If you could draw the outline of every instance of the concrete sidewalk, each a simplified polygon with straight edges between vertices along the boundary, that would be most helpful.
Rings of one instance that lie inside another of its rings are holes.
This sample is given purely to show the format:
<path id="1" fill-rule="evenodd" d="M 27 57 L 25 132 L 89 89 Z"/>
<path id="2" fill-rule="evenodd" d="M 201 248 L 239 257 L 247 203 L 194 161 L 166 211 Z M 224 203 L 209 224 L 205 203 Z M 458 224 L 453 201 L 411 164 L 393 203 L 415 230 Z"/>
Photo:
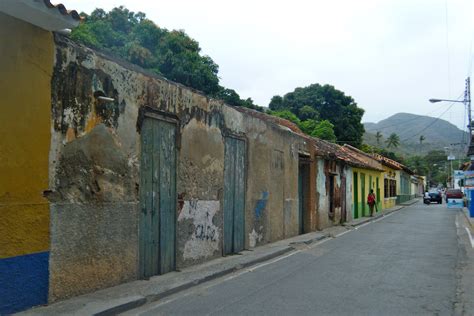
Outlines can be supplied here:
<path id="1" fill-rule="evenodd" d="M 320 231 L 297 236 L 244 251 L 239 254 L 220 258 L 201 264 L 163 275 L 153 277 L 148 280 L 138 280 L 116 286 L 55 303 L 48 306 L 34 308 L 19 314 L 28 315 L 114 315 L 163 298 L 197 285 L 271 259 L 296 250 L 309 244 L 317 242 L 327 238 L 335 238 L 340 234 L 355 227 L 382 217 L 390 213 L 417 202 L 418 198 L 407 203 L 385 210 L 373 217 L 366 217 L 340 226 L 336 226 Z"/>

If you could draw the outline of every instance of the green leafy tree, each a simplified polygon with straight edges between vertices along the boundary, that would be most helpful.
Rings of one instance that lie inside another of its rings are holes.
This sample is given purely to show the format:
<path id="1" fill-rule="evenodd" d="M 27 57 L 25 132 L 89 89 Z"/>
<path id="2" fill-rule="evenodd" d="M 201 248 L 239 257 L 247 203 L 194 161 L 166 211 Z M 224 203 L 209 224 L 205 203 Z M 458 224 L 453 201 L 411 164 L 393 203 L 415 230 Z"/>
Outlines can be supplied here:
<path id="1" fill-rule="evenodd" d="M 309 135 L 311 135 L 314 130 L 318 124 L 318 121 L 312 119 L 308 119 L 300 123 L 299 128 L 305 133 Z"/>
<path id="2" fill-rule="evenodd" d="M 297 116 L 293 113 L 288 110 L 283 110 L 281 111 L 274 111 L 270 112 L 271 115 L 279 117 L 290 121 L 294 123 L 299 126 L 300 126 L 301 122 Z"/>
<path id="3" fill-rule="evenodd" d="M 305 120 L 318 120 L 319 118 L 319 113 L 312 107 L 308 105 L 304 105 L 299 111 L 299 115 L 298 116 L 302 121 Z"/>
<path id="4" fill-rule="evenodd" d="M 304 120 L 309 119 L 308 115 L 315 115 L 315 119 L 319 121 L 328 120 L 333 126 L 334 134 L 339 141 L 348 143 L 357 147 L 362 146 L 362 137 L 364 133 L 364 128 L 361 122 L 364 110 L 358 107 L 353 98 L 349 96 L 329 85 L 313 84 L 303 88 L 299 87 L 283 96 L 274 96 L 271 100 L 269 106 L 271 110 L 288 110 L 297 115 L 300 120 Z M 308 106 L 314 110 L 309 113 Z"/>
<path id="5" fill-rule="evenodd" d="M 201 49 L 198 42 L 190 37 L 182 30 L 169 31 L 159 27 L 142 12 L 135 13 L 122 6 L 114 8 L 108 12 L 102 9 L 96 9 L 89 15 L 81 13 L 85 21 L 73 30 L 71 35 L 72 39 L 91 47 L 122 58 L 169 79 L 201 91 L 212 97 L 220 98 L 230 105 L 247 107 L 262 111 L 264 109 L 255 104 L 251 98 L 243 100 L 234 90 L 225 88 L 219 85 L 218 66 L 209 56 L 201 54 Z"/>
<path id="6" fill-rule="evenodd" d="M 334 125 L 327 120 L 323 120 L 316 124 L 315 129 L 311 132 L 311 136 L 315 137 L 332 142 L 336 142 L 336 136 L 334 132 Z"/>
<path id="7" fill-rule="evenodd" d="M 406 166 L 408 167 L 417 174 L 422 175 L 426 175 L 428 171 L 428 169 L 426 165 L 426 161 L 422 157 L 414 155 L 415 156 L 408 157 L 405 161 Z"/>
<path id="8" fill-rule="evenodd" d="M 399 146 L 400 142 L 399 136 L 395 133 L 392 133 L 387 139 L 385 142 L 386 143 L 388 148 L 392 147 L 396 147 L 395 148 Z"/>

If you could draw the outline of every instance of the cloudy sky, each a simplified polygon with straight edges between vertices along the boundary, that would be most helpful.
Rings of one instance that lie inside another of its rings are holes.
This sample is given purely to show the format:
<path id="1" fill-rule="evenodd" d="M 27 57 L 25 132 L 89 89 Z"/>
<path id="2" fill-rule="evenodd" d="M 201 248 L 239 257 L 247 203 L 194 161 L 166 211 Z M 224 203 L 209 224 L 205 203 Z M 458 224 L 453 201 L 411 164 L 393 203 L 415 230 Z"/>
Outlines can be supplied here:
<path id="1" fill-rule="evenodd" d="M 433 105 L 426 100 L 433 97 L 451 99 L 462 98 L 466 78 L 472 71 L 474 23 L 474 0 L 314 0 L 272 1 L 242 0 L 238 1 L 186 0 L 161 1 L 132 0 L 61 0 L 68 8 L 89 13 L 98 6 L 107 10 L 122 4 L 132 11 L 142 11 L 159 26 L 169 29 L 183 29 L 200 43 L 203 53 L 209 55 L 220 67 L 221 84 L 234 89 L 244 98 L 251 97 L 258 105 L 267 106 L 272 96 L 281 95 L 312 83 L 330 84 L 354 98 L 360 107 L 365 108 L 364 122 L 377 122 L 395 113 L 406 112 L 436 117 L 440 116 L 462 128 L 466 121 L 463 104 L 438 103 Z"/>

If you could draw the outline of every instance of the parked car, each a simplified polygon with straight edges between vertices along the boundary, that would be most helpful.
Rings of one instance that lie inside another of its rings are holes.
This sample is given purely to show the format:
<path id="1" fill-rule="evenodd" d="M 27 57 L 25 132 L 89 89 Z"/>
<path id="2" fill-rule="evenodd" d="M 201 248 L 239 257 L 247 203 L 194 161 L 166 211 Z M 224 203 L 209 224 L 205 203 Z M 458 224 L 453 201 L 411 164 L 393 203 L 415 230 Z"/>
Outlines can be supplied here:
<path id="1" fill-rule="evenodd" d="M 448 199 L 462 199 L 464 195 L 462 191 L 463 190 L 457 189 L 448 189 L 445 194 L 446 202 L 448 202 Z"/>
<path id="2" fill-rule="evenodd" d="M 438 204 L 442 204 L 442 195 L 440 191 L 436 190 L 431 190 L 433 191 L 429 191 L 430 201 L 431 202 L 437 202 Z"/>

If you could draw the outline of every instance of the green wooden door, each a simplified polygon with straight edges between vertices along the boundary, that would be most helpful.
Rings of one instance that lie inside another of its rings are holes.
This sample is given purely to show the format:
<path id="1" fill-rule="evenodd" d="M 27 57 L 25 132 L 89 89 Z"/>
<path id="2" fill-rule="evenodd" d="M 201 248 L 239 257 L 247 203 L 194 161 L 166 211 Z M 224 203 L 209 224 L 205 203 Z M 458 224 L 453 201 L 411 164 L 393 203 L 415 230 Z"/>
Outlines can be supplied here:
<path id="1" fill-rule="evenodd" d="M 245 234 L 244 221 L 245 197 L 245 141 L 231 137 L 225 137 L 224 180 L 224 203 L 223 207 L 224 213 L 224 255 L 241 252 L 244 248 L 244 238 Z"/>
<path id="2" fill-rule="evenodd" d="M 365 187 L 366 189 L 365 182 L 365 174 L 363 173 L 360 174 L 361 186 L 361 201 L 362 199 L 361 208 L 361 215 L 362 217 L 366 216 L 366 192 Z"/>
<path id="3" fill-rule="evenodd" d="M 176 217 L 176 148 L 175 144 L 176 134 L 176 126 L 172 123 L 156 119 L 146 118 L 142 125 L 141 150 L 140 217 L 139 238 L 140 278 L 147 278 L 154 275 L 166 273 L 175 270 Z"/>
<path id="4" fill-rule="evenodd" d="M 379 212 L 377 211 L 381 210 L 380 197 L 380 192 L 379 179 L 377 176 L 376 181 L 376 200 L 377 206 L 376 211 Z"/>
<path id="5" fill-rule="evenodd" d="M 359 173 L 355 172 L 353 174 L 353 185 L 354 203 L 354 219 L 360 218 L 359 217 L 359 197 L 358 192 L 359 194 L 358 185 L 358 174 Z"/>

